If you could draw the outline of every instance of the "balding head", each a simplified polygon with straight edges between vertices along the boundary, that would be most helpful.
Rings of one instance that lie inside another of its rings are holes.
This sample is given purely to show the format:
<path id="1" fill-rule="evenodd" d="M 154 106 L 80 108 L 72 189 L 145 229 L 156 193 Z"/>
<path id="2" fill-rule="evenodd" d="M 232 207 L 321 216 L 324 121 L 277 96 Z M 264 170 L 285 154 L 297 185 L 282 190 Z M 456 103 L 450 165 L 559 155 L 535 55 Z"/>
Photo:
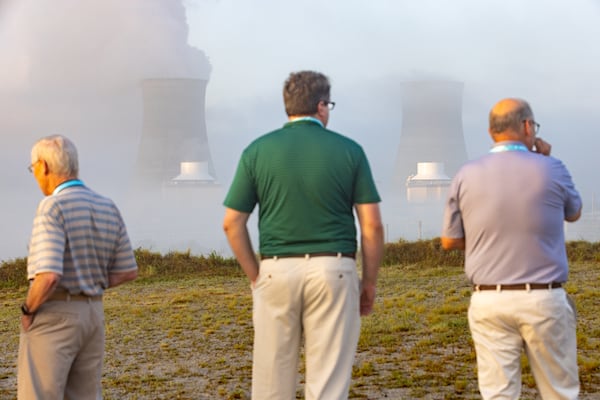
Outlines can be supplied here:
<path id="1" fill-rule="evenodd" d="M 493 137 L 499 134 L 513 136 L 519 136 L 524 121 L 533 118 L 533 113 L 528 103 L 520 99 L 508 98 L 500 101 L 491 109 L 489 116 L 489 132 Z"/>

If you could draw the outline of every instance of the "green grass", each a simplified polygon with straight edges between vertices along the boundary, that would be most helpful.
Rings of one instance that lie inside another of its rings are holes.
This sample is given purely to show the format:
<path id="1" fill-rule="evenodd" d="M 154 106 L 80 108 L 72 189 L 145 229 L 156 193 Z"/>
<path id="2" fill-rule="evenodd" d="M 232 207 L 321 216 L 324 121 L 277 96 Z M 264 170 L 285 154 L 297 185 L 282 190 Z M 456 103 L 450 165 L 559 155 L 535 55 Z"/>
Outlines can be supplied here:
<path id="1" fill-rule="evenodd" d="M 185 253 L 158 254 L 138 249 L 136 255 L 140 265 L 140 278 L 136 281 L 108 291 L 104 300 L 106 319 L 106 352 L 103 382 L 105 399 L 249 399 L 252 342 L 251 295 L 248 282 L 234 260 L 216 256 L 198 257 Z M 386 245 L 386 265 L 381 269 L 374 315 L 363 318 L 350 395 L 351 399 L 480 399 L 477 389 L 475 357 L 466 317 L 470 288 L 464 277 L 459 253 L 438 253 L 439 240 L 412 243 L 402 242 Z M 575 300 L 579 312 L 578 327 L 579 364 L 582 387 L 581 399 L 600 398 L 600 326 L 597 321 L 600 305 L 599 287 L 600 277 L 595 244 L 577 243 L 569 254 L 581 258 L 572 263 L 567 290 Z M 16 364 L 19 329 L 19 304 L 25 296 L 25 260 L 4 262 L 0 272 L 0 352 L 0 399 L 16 398 Z M 535 385 L 524 357 L 523 399 L 535 399 Z M 301 399 L 303 376 L 300 376 L 297 394 Z"/>

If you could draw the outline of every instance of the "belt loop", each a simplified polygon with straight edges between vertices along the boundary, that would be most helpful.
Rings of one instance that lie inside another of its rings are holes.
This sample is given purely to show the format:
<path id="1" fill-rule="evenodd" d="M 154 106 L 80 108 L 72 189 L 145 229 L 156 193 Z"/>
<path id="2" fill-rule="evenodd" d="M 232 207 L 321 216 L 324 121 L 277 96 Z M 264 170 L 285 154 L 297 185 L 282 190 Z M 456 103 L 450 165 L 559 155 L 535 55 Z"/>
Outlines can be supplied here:
<path id="1" fill-rule="evenodd" d="M 69 302 L 71 301 L 71 297 L 70 292 L 67 292 L 66 295 L 66 301 Z"/>
<path id="2" fill-rule="evenodd" d="M 342 253 L 340 252 L 337 253 L 337 257 L 339 260 L 342 256 Z"/>
<path id="3" fill-rule="evenodd" d="M 496 286 L 496 290 L 497 292 L 501 292 L 501 286 L 502 286 L 501 284 L 497 284 Z"/>
<path id="4" fill-rule="evenodd" d="M 278 256 L 274 256 L 273 259 L 275 261 L 279 260 L 278 259 Z"/>
<path id="5" fill-rule="evenodd" d="M 308 260 L 310 259 L 310 254 L 308 253 L 305 254 L 305 259 Z"/>
<path id="6" fill-rule="evenodd" d="M 480 285 L 478 284 L 474 286 L 476 287 L 475 288 L 476 292 L 480 292 Z"/>
<path id="7" fill-rule="evenodd" d="M 525 285 L 527 293 L 528 292 L 529 292 L 531 291 L 531 287 L 530 283 L 526 283 Z"/>
<path id="8" fill-rule="evenodd" d="M 548 284 L 548 290 L 551 290 L 553 285 L 552 281 L 551 283 Z"/>

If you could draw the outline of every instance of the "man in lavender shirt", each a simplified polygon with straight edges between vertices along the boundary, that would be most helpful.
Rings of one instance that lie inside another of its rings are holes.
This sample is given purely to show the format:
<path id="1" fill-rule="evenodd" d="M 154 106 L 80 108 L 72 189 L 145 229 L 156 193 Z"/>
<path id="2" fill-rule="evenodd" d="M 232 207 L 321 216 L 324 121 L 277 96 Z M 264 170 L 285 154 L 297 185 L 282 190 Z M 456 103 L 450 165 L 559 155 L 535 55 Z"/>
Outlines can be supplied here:
<path id="1" fill-rule="evenodd" d="M 528 103 L 522 100 L 509 98 L 498 102 L 489 114 L 489 132 L 494 143 L 489 154 L 464 165 L 452 180 L 445 208 L 442 237 L 443 249 L 465 249 L 465 271 L 474 288 L 468 312 L 469 324 L 477 355 L 479 389 L 484 399 L 518 399 L 521 391 L 521 353 L 525 350 L 541 397 L 545 399 L 577 399 L 579 391 L 576 340 L 576 323 L 575 308 L 562 287 L 569 277 L 563 226 L 564 221 L 573 222 L 580 218 L 582 201 L 563 162 L 550 156 L 551 145 L 537 136 L 539 126 Z"/>

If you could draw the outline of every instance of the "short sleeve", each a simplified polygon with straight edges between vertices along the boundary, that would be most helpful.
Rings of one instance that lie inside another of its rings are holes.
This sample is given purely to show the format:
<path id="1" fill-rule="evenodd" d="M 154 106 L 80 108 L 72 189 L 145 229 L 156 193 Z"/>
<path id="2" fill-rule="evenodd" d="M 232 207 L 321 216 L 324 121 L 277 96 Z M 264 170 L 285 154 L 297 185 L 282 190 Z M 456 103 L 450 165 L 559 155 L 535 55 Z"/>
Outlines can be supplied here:
<path id="1" fill-rule="evenodd" d="M 258 201 L 256 183 L 253 177 L 252 168 L 252 160 L 250 152 L 247 148 L 242 154 L 233 180 L 225 199 L 223 203 L 226 207 L 234 209 L 241 212 L 251 213 Z"/>
<path id="2" fill-rule="evenodd" d="M 376 203 L 381 201 L 374 181 L 369 163 L 363 149 L 359 146 L 359 151 L 358 164 L 355 184 L 354 189 L 354 203 L 359 204 Z"/>
<path id="3" fill-rule="evenodd" d="M 445 204 L 443 220 L 442 237 L 452 238 L 456 239 L 465 237 L 461 211 L 459 201 L 459 190 L 460 186 L 458 174 L 451 183 Z"/>

